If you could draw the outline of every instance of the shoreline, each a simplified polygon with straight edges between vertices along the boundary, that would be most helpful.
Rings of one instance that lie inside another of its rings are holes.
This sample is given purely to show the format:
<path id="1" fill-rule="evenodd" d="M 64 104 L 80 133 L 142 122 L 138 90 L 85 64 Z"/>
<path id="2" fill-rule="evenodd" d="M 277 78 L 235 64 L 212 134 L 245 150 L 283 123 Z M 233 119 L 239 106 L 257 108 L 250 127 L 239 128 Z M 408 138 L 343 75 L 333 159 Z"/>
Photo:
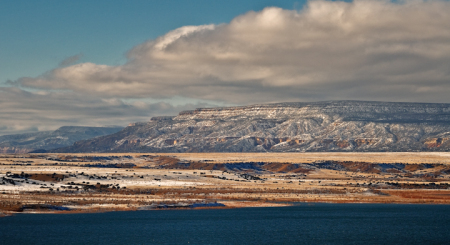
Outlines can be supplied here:
<path id="1" fill-rule="evenodd" d="M 264 202 L 242 201 L 233 201 L 217 202 L 223 204 L 229 204 L 224 206 L 208 207 L 186 207 L 164 208 L 143 209 L 139 209 L 139 207 L 121 208 L 103 208 L 81 209 L 77 209 L 64 211 L 58 210 L 51 211 L 47 210 L 43 211 L 33 210 L 35 211 L 7 212 L 0 213 L 0 218 L 11 216 L 18 214 L 85 214 L 96 213 L 119 212 L 144 211 L 159 211 L 182 210 L 205 210 L 228 209 L 255 208 L 280 207 L 285 207 L 320 204 L 379 204 L 381 205 L 386 204 L 409 205 L 450 205 L 450 203 L 436 203 L 426 202 L 422 203 L 414 202 L 356 202 L 349 200 L 343 200 L 336 202 L 316 200 L 317 201 L 295 202 Z"/>

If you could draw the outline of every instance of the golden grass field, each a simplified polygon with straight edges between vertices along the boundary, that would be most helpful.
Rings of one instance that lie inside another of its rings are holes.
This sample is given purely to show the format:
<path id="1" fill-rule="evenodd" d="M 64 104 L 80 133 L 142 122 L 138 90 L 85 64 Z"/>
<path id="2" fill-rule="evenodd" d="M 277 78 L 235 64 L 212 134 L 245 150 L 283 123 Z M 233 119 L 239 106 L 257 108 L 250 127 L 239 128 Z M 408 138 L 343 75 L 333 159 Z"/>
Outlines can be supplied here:
<path id="1" fill-rule="evenodd" d="M 158 155 L 173 156 L 185 160 L 199 161 L 208 159 L 217 162 L 247 162 L 251 161 L 274 162 L 305 163 L 309 163 L 322 160 L 345 161 L 356 161 L 372 163 L 407 163 L 411 164 L 424 163 L 437 163 L 450 164 L 450 153 L 446 152 L 388 152 L 364 153 L 342 152 L 318 152 L 314 153 L 172 153 L 160 154 Z"/>
<path id="2" fill-rule="evenodd" d="M 8 154 L 0 155 L 0 214 L 20 212 L 92 212 L 118 210 L 157 209 L 162 207 L 185 208 L 194 203 L 221 203 L 223 208 L 271 206 L 290 205 L 297 202 L 337 202 L 450 204 L 450 153 L 426 153 L 188 153 L 184 154 L 122 153 L 102 154 L 98 153 L 80 154 Z M 70 209 L 60 211 L 58 207 Z"/>

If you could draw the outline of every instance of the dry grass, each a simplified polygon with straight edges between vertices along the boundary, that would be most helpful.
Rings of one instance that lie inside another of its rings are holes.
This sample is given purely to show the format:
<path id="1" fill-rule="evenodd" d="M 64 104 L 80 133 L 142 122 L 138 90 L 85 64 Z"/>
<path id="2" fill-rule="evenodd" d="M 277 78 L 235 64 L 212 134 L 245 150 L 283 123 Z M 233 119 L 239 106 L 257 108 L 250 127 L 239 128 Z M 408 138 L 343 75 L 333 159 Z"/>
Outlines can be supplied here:
<path id="1" fill-rule="evenodd" d="M 450 164 L 450 153 L 444 152 L 394 152 L 372 153 L 357 153 L 328 152 L 318 153 L 176 153 L 170 153 L 160 154 L 158 155 L 173 156 L 182 160 L 198 161 L 207 159 L 213 162 L 252 162 L 276 162 L 299 163 L 309 163 L 322 160 L 339 161 L 346 161 L 376 163 L 408 163 L 412 164 L 425 163 L 437 163 Z"/>
<path id="2" fill-rule="evenodd" d="M 207 202 L 221 202 L 230 207 L 269 206 L 289 205 L 279 203 L 306 202 L 334 202 L 339 203 L 354 202 L 377 203 L 419 203 L 450 204 L 450 166 L 446 165 L 449 158 L 447 153 L 357 153 L 234 154 L 228 153 L 220 154 L 40 154 L 0 155 L 0 213 L 19 212 L 25 207 L 37 207 L 37 212 L 61 212 L 56 210 L 48 210 L 46 205 L 70 207 L 72 212 L 91 212 L 133 210 L 154 204 L 165 204 Z M 260 170 L 232 168 L 231 163 L 256 163 Z M 325 166 L 302 164 L 330 160 L 338 170 Z M 376 164 L 381 162 L 390 163 L 402 163 L 400 168 L 389 167 L 382 169 Z"/>

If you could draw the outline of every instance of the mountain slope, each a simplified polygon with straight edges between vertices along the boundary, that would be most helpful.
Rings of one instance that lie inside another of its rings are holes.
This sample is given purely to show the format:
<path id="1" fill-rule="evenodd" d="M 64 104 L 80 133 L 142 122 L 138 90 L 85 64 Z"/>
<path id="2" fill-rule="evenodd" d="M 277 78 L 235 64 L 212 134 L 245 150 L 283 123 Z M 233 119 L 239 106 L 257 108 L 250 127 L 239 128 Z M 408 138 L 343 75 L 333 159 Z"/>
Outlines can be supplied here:
<path id="1" fill-rule="evenodd" d="M 25 153 L 35 151 L 43 151 L 47 150 L 71 145 L 77 141 L 115 133 L 124 128 L 122 127 L 87 127 L 65 126 L 53 131 L 45 131 L 33 133 L 0 136 L 0 153 Z"/>
<path id="2" fill-rule="evenodd" d="M 410 103 L 347 101 L 331 101 L 329 102 L 299 103 L 286 103 L 218 108 L 199 109 L 182 112 L 176 117 L 157 117 L 145 123 L 136 123 L 114 134 L 93 139 L 77 142 L 72 146 L 55 150 L 59 152 L 260 152 L 269 151 L 273 152 L 336 151 L 448 151 L 450 147 L 450 104 Z"/>

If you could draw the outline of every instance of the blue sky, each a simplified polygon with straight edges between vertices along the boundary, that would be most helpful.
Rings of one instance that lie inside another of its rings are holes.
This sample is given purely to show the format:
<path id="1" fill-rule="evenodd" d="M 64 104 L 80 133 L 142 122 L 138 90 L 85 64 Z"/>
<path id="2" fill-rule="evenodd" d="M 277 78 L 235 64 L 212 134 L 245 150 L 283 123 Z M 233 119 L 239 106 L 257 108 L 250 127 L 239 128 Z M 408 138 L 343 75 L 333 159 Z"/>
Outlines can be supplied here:
<path id="1" fill-rule="evenodd" d="M 2 0 L 0 4 L 0 82 L 4 84 L 8 80 L 15 80 L 24 76 L 37 76 L 55 67 L 66 58 L 76 55 L 81 55 L 79 62 L 90 62 L 111 65 L 123 64 L 126 60 L 124 54 L 134 46 L 149 39 L 153 39 L 169 31 L 185 25 L 220 24 L 228 22 L 235 17 L 252 10 L 257 12 L 268 6 L 276 6 L 287 9 L 302 8 L 304 1 L 267 0 L 257 1 L 244 1 L 232 0 L 226 1 L 190 0 L 134 0 L 130 1 L 90 0 L 65 1 L 55 0 Z"/>
<path id="2" fill-rule="evenodd" d="M 0 5 L 0 135 L 48 130 L 70 125 L 77 126 L 126 125 L 133 122 L 149 120 L 151 116 L 176 115 L 181 111 L 204 107 L 243 105 L 262 103 L 323 101 L 328 100 L 358 100 L 450 103 L 450 2 L 446 0 L 404 0 L 400 1 L 378 0 L 333 1 L 327 0 L 297 1 L 270 0 L 254 1 L 138 1 L 79 0 L 75 1 L 47 0 L 1 0 Z"/>

